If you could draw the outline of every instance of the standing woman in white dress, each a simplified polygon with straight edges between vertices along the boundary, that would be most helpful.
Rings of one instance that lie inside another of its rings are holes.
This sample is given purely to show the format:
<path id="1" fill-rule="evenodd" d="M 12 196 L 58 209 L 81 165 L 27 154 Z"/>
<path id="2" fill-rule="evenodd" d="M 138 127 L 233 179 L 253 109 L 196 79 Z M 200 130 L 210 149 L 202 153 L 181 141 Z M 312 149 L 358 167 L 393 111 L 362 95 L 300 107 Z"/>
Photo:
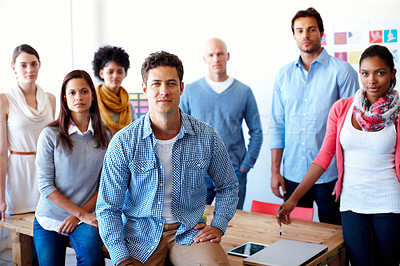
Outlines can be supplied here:
<path id="1" fill-rule="evenodd" d="M 15 48 L 12 58 L 12 62 L 11 67 L 17 77 L 17 84 L 10 90 L 3 94 L 0 94 L 0 218 L 4 220 L 6 214 L 16 214 L 30 212 L 34 212 L 40 196 L 37 186 L 35 161 L 36 155 L 36 145 L 39 134 L 44 127 L 54 120 L 56 100 L 54 95 L 44 92 L 36 82 L 41 64 L 39 56 L 36 50 L 27 44 L 23 44 Z"/>

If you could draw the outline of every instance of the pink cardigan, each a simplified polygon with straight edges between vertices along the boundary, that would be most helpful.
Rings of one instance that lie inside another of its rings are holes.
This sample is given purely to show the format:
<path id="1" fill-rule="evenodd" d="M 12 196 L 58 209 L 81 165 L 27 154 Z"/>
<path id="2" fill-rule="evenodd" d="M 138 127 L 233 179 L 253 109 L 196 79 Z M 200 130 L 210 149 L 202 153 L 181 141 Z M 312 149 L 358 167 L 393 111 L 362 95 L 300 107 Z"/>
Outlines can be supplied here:
<path id="1" fill-rule="evenodd" d="M 331 109 L 329 113 L 326 132 L 324 140 L 321 148 L 318 154 L 313 163 L 323 167 L 326 171 L 329 166 L 333 157 L 336 153 L 337 166 L 338 170 L 338 181 L 336 187 L 336 195 L 340 195 L 341 191 L 342 191 L 344 166 L 343 151 L 342 147 L 340 143 L 340 132 L 343 126 L 348 110 L 352 106 L 354 96 L 349 98 L 341 99 L 335 102 Z M 395 158 L 395 164 L 397 176 L 400 182 L 400 145 L 397 145 L 400 141 L 400 123 L 397 123 L 397 135 Z"/>

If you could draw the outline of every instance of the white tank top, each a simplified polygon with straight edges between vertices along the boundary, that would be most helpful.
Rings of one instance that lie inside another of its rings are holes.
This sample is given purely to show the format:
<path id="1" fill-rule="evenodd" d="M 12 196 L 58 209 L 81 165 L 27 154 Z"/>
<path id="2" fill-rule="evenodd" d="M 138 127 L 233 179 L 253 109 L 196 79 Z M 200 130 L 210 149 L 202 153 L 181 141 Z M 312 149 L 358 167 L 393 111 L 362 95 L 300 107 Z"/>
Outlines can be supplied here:
<path id="1" fill-rule="evenodd" d="M 396 129 L 394 124 L 379 131 L 372 132 L 368 132 L 355 129 L 351 123 L 353 105 L 348 112 L 342 129 L 340 133 L 340 141 L 344 151 L 344 165 L 343 188 L 340 199 L 340 211 L 351 211 L 364 214 L 391 213 L 400 213 L 400 183 L 397 177 L 395 167 Z"/>

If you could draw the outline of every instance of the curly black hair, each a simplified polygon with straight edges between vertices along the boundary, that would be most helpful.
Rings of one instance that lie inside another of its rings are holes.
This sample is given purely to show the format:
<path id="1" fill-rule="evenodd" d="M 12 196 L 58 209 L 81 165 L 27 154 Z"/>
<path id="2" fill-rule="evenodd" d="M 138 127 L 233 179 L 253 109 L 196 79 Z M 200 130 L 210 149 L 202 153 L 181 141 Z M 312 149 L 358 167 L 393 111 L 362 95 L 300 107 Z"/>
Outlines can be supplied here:
<path id="1" fill-rule="evenodd" d="M 130 66 L 129 56 L 125 51 L 125 50 L 119 47 L 111 46 L 103 46 L 105 47 L 100 47 L 96 53 L 94 54 L 94 58 L 92 62 L 95 77 L 96 77 L 104 81 L 99 75 L 100 70 L 104 68 L 107 63 L 113 61 L 124 68 L 127 75 L 128 70 Z"/>

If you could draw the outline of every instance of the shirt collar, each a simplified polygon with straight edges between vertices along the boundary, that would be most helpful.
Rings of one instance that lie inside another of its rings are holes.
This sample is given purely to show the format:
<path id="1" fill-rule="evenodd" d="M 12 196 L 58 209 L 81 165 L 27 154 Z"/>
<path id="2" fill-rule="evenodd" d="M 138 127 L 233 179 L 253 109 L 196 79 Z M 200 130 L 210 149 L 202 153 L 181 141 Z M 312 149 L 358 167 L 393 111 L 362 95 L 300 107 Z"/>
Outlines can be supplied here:
<path id="1" fill-rule="evenodd" d="M 195 134 L 191 124 L 189 120 L 189 115 L 188 115 L 184 113 L 180 110 L 181 122 L 181 128 L 177 138 L 178 139 L 182 138 L 185 133 L 192 135 L 194 135 Z M 151 115 L 149 111 L 145 116 L 144 120 L 143 133 L 143 138 L 147 138 L 149 136 L 153 133 L 151 126 L 151 123 L 149 115 Z"/>
<path id="2" fill-rule="evenodd" d="M 326 50 L 327 49 L 322 48 L 322 51 L 315 61 L 311 64 L 314 64 L 316 62 L 321 63 L 319 64 L 327 65 L 329 60 L 329 55 Z M 296 66 L 298 67 L 303 66 L 302 59 L 301 61 L 301 56 L 299 56 L 296 62 Z"/>
<path id="3" fill-rule="evenodd" d="M 82 133 L 79 129 L 74 123 L 71 119 L 71 122 L 68 131 L 69 135 L 71 135 L 75 133 L 82 136 L 86 135 L 90 133 L 93 135 L 94 135 L 94 129 L 92 124 L 92 120 L 90 117 L 88 128 L 86 132 Z"/>

